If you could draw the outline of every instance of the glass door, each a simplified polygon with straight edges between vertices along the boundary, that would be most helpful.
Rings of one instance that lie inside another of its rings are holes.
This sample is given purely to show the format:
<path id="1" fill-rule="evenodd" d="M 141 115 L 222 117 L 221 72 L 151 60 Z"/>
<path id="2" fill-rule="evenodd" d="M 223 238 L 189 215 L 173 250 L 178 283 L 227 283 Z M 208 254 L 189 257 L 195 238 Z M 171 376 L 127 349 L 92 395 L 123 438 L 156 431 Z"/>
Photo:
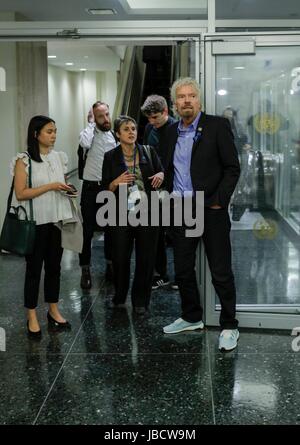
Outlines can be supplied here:
<path id="1" fill-rule="evenodd" d="M 207 112 L 225 117 L 230 121 L 241 165 L 241 175 L 229 207 L 232 227 L 231 231 L 233 268 L 237 291 L 237 316 L 240 326 L 289 329 L 300 325 L 300 118 L 300 36 L 252 36 L 222 36 L 223 41 L 213 42 L 211 36 L 205 43 L 205 75 L 207 80 L 205 91 Z M 206 291 L 205 302 L 206 324 L 218 325 L 220 304 L 212 286 L 209 268 L 206 264 Z"/>

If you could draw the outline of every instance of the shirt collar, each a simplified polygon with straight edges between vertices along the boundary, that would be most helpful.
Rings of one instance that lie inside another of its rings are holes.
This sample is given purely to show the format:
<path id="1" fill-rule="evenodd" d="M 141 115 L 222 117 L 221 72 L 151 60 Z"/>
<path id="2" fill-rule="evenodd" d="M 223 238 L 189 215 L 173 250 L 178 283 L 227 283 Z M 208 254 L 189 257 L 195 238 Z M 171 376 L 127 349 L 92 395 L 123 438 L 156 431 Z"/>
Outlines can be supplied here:
<path id="1" fill-rule="evenodd" d="M 180 121 L 178 127 L 178 131 L 188 131 L 186 130 L 191 129 L 196 132 L 197 126 L 197 124 L 201 116 L 201 110 L 197 115 L 193 122 L 187 127 L 185 127 L 184 128 L 182 118 Z"/>

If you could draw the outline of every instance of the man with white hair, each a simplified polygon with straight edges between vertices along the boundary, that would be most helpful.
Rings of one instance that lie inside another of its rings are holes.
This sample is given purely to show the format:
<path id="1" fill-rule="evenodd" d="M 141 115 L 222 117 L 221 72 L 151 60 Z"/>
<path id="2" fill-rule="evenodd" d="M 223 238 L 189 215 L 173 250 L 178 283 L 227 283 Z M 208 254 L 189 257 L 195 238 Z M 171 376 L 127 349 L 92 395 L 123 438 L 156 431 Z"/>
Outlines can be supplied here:
<path id="1" fill-rule="evenodd" d="M 239 322 L 235 319 L 236 303 L 236 293 L 231 264 L 230 221 L 228 211 L 229 201 L 239 178 L 240 170 L 238 156 L 229 122 L 225 118 L 208 115 L 201 110 L 200 93 L 200 86 L 193 78 L 183 78 L 174 82 L 171 89 L 171 96 L 174 107 L 181 120 L 168 128 L 169 148 L 165 168 L 165 184 L 168 191 L 180 196 L 195 196 L 196 191 L 204 191 L 204 229 L 202 237 L 211 272 L 213 285 L 221 303 L 220 324 L 222 330 L 219 339 L 219 349 L 229 351 L 236 347 L 239 334 L 237 327 Z M 162 328 L 166 335 L 189 330 L 201 329 L 205 326 L 202 321 L 203 310 L 200 304 L 199 293 L 196 280 L 195 267 L 196 252 L 200 237 L 190 237 L 186 235 L 186 225 L 170 227 L 170 235 L 173 241 L 174 251 L 175 278 L 178 285 L 182 302 L 182 316 L 171 324 Z"/>

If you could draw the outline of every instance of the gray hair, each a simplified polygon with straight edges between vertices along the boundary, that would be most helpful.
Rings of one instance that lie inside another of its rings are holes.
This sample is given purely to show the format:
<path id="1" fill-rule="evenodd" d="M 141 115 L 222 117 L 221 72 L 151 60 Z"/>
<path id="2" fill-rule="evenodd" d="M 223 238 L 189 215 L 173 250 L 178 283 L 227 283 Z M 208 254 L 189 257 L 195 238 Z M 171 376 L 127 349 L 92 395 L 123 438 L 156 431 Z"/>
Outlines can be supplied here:
<path id="1" fill-rule="evenodd" d="M 176 95 L 177 89 L 183 86 L 192 86 L 197 94 L 200 102 L 201 95 L 201 91 L 199 83 L 194 79 L 190 77 L 183 77 L 185 78 L 180 78 L 175 81 L 172 85 L 170 90 L 171 94 L 171 98 L 173 105 L 173 110 L 176 114 L 176 109 L 174 105 L 176 101 Z"/>
<path id="2" fill-rule="evenodd" d="M 141 107 L 141 111 L 145 116 L 149 116 L 154 113 L 163 112 L 168 106 L 166 100 L 163 96 L 155 95 L 151 95 L 146 98 L 146 99 L 144 103 Z"/>

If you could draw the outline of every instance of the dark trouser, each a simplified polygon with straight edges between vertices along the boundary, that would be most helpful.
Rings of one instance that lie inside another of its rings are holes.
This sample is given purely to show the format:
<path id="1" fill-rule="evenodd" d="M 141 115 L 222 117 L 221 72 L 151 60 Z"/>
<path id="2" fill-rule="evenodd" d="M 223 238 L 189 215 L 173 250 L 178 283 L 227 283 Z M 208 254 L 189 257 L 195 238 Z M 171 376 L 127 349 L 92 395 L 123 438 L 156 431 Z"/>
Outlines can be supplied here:
<path id="1" fill-rule="evenodd" d="M 202 237 L 211 272 L 213 285 L 221 303 L 220 325 L 222 329 L 233 329 L 237 327 L 238 323 L 235 317 L 236 294 L 234 280 L 231 265 L 230 221 L 227 209 L 215 209 L 205 208 L 204 223 L 204 232 Z M 195 269 L 196 250 L 200 239 L 199 237 L 186 237 L 185 234 L 186 227 L 171 227 L 170 232 L 173 241 L 174 251 L 175 279 L 179 287 L 182 303 L 182 318 L 187 321 L 192 322 L 196 322 L 202 319 L 203 311 L 200 305 L 200 299 L 196 280 Z"/>
<path id="2" fill-rule="evenodd" d="M 38 302 L 39 288 L 42 267 L 44 262 L 45 275 L 44 278 L 44 294 L 45 302 L 50 303 L 57 303 L 59 298 L 60 282 L 60 266 L 63 250 L 61 246 L 61 231 L 54 224 L 50 223 L 49 224 L 37 225 L 36 228 L 36 235 L 33 253 L 26 256 L 26 270 L 24 292 L 24 306 L 29 309 L 34 309 L 37 305 Z"/>
<path id="3" fill-rule="evenodd" d="M 161 276 L 166 278 L 167 272 L 167 256 L 166 249 L 165 234 L 166 230 L 165 227 L 159 227 L 159 231 L 157 247 L 155 262 L 155 272 Z"/>
<path id="4" fill-rule="evenodd" d="M 133 244 L 135 241 L 135 270 L 131 296 L 132 298 L 132 305 L 136 307 L 148 307 L 150 300 L 152 282 L 154 265 L 158 233 L 158 227 L 144 227 L 140 226 L 136 227 L 132 227 L 128 225 L 123 227 L 111 227 L 113 250 L 114 253 L 112 262 L 113 263 L 115 294 L 114 301 L 115 304 L 121 304 L 125 303 L 129 288 L 130 278 L 130 261 L 133 248 Z"/>
<path id="5" fill-rule="evenodd" d="M 91 245 L 94 232 L 97 227 L 96 218 L 96 214 L 100 206 L 96 201 L 97 194 L 101 191 L 101 187 L 96 180 L 95 182 L 89 181 L 83 181 L 83 184 L 80 203 L 83 221 L 83 249 L 81 254 L 79 254 L 79 260 L 80 266 L 89 266 L 91 262 Z M 104 228 L 104 253 L 107 261 L 111 261 L 112 257 L 112 249 L 110 232 L 108 228 Z"/>

